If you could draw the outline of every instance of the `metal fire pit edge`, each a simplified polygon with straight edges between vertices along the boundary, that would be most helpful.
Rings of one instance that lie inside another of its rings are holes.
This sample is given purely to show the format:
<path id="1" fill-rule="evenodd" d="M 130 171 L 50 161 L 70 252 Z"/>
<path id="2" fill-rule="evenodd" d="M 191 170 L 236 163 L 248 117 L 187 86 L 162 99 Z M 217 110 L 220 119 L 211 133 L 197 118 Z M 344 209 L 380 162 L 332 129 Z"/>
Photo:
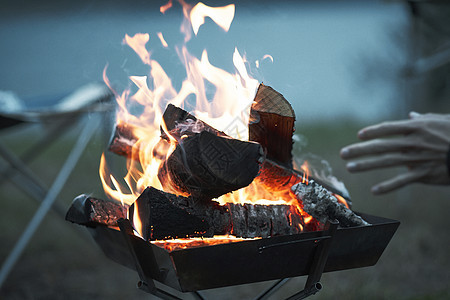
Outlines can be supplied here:
<path id="1" fill-rule="evenodd" d="M 176 250 L 170 252 L 133 235 L 128 235 L 132 250 L 121 231 L 102 226 L 98 226 L 90 229 L 92 235 L 107 257 L 118 263 L 142 273 L 147 277 L 182 292 L 188 292 L 249 283 L 308 275 L 310 271 L 318 245 L 330 236 L 324 236 L 323 231 L 301 233 L 295 235 L 279 236 L 255 240 Z M 324 272 L 328 272 L 370 266 L 375 265 L 390 241 L 401 222 L 367 214 L 357 213 L 373 225 L 343 228 L 338 228 L 332 240 L 329 253 Z"/>

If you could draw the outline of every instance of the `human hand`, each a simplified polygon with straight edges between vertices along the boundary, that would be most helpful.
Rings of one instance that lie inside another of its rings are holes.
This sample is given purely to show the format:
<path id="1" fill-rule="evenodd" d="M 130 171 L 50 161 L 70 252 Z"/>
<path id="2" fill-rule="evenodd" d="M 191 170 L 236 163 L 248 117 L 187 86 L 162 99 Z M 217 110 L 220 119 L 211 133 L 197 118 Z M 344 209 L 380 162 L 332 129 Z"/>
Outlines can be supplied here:
<path id="1" fill-rule="evenodd" d="M 411 111 L 407 120 L 385 122 L 364 128 L 358 132 L 358 137 L 364 141 L 343 148 L 340 153 L 342 159 L 360 159 L 355 161 L 348 162 L 346 166 L 350 172 L 357 172 L 396 166 L 405 166 L 409 169 L 406 172 L 373 186 L 371 190 L 375 194 L 387 193 L 414 182 L 419 182 L 429 184 L 450 185 L 449 171 L 447 167 L 447 155 L 450 144 L 450 115 L 430 114 L 419 114 Z"/>

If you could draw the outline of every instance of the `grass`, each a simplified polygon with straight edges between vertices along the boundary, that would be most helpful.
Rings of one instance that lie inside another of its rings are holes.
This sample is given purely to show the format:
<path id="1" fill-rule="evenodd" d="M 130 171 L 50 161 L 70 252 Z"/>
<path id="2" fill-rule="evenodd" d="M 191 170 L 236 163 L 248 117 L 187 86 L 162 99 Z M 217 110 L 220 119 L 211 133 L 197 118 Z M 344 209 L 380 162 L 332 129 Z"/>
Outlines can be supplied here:
<path id="1" fill-rule="evenodd" d="M 352 197 L 355 210 L 402 221 L 400 227 L 377 264 L 372 267 L 323 274 L 322 280 L 323 289 L 312 299 L 448 299 L 450 295 L 448 284 L 450 277 L 450 236 L 446 230 L 450 204 L 448 200 L 449 188 L 415 185 L 384 196 L 374 196 L 370 194 L 370 186 L 395 174 L 400 170 L 379 171 L 355 175 L 345 171 L 345 162 L 338 157 L 340 148 L 356 141 L 356 133 L 360 125 L 339 123 L 332 126 L 304 126 L 296 129 L 309 141 L 306 146 L 295 148 L 294 153 L 297 157 L 309 152 L 316 154 L 328 161 L 333 168 L 335 176 L 345 183 Z M 135 288 L 138 277 L 137 273 L 108 260 L 94 243 L 83 227 L 66 222 L 54 212 L 50 212 L 30 242 L 25 251 L 0 290 L 0 299 L 152 299 L 149 295 Z M 1 207 L 0 218 L 1 262 L 5 259 L 36 210 L 39 204 L 26 195 L 17 187 L 7 181 L 1 183 L 0 190 Z M 64 207 L 68 208 L 73 198 L 82 193 L 91 193 L 97 197 L 104 198 L 98 174 L 99 158 L 106 142 L 100 132 L 90 143 L 57 201 Z M 31 169 L 48 185 L 54 178 L 73 144 L 75 132 L 57 142 L 30 164 Z M 9 130 L 0 134 L 1 142 L 16 153 L 21 153 L 28 147 L 30 142 L 39 137 L 41 128 Z M 248 299 L 257 295 L 266 287 L 266 283 L 254 284 L 206 291 L 202 294 L 212 299 Z M 293 279 L 280 291 L 274 295 L 272 299 L 281 299 L 302 289 L 305 277 Z"/>

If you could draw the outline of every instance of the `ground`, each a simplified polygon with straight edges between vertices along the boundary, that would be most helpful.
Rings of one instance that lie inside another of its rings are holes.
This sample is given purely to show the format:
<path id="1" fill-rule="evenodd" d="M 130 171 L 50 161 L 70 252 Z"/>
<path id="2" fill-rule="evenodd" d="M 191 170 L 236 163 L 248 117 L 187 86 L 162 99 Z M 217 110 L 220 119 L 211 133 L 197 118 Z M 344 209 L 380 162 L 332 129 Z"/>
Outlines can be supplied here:
<path id="1" fill-rule="evenodd" d="M 344 181 L 352 197 L 354 209 L 370 214 L 399 220 L 401 225 L 376 266 L 324 274 L 321 281 L 324 289 L 311 299 L 450 299 L 450 248 L 450 236 L 446 230 L 450 208 L 449 188 L 415 185 L 385 196 L 372 196 L 369 190 L 371 185 L 399 171 L 380 171 L 359 175 L 350 174 L 344 168 L 345 163 L 339 157 L 339 148 L 356 141 L 356 132 L 361 124 L 338 124 L 297 128 L 297 133 L 302 134 L 308 141 L 308 146 L 294 149 L 295 155 L 310 152 L 321 156 L 329 162 L 338 178 Z M 137 273 L 113 262 L 106 258 L 87 233 L 84 227 L 69 223 L 54 212 L 50 212 L 32 239 L 0 290 L 0 299 L 154 299 L 136 288 Z M 0 193 L 2 208 L 0 215 L 0 240 L 2 244 L 0 251 L 0 261 L 4 261 L 39 205 L 15 186 L 2 178 Z M 102 194 L 98 173 L 98 163 L 106 140 L 103 133 L 99 133 L 90 144 L 57 200 L 64 208 L 68 208 L 73 198 L 82 193 L 90 193 L 101 198 Z M 31 168 L 45 182 L 50 183 L 58 171 L 74 140 L 73 133 L 59 141 L 30 164 Z M 213 299 L 251 299 L 264 290 L 268 282 L 204 291 L 203 295 Z M 42 128 L 36 128 L 29 130 L 19 129 L 4 131 L 0 136 L 1 142 L 17 153 L 22 153 Z M 280 291 L 274 295 L 272 299 L 282 299 L 302 289 L 306 277 L 294 278 Z M 188 300 L 193 298 L 185 294 Z"/>

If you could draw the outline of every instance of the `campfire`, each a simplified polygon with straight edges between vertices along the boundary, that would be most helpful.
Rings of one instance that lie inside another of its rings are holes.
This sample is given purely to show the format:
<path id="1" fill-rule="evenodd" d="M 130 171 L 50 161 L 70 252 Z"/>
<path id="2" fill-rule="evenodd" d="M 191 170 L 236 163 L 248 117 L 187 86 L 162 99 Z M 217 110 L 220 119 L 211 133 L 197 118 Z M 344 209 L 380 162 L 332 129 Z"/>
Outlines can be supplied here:
<path id="1" fill-rule="evenodd" d="M 101 157 L 100 176 L 109 201 L 81 194 L 75 199 L 66 216 L 67 220 L 88 227 L 99 245 L 109 258 L 138 272 L 142 288 L 157 295 L 163 292 L 155 287 L 153 279 L 182 292 L 305 275 L 309 275 L 305 288 L 298 296 L 305 297 L 318 291 L 321 273 L 375 264 L 397 228 L 399 222 L 351 211 L 350 198 L 346 190 L 323 179 L 312 177 L 307 163 L 297 167 L 292 156 L 295 113 L 290 103 L 276 90 L 250 77 L 244 60 L 236 48 L 232 58 L 237 73 L 231 74 L 212 65 L 205 50 L 200 60 L 190 54 L 185 45 L 176 49 L 186 68 L 187 76 L 179 92 L 174 89 L 168 76 L 147 50 L 148 34 L 137 34 L 132 37 L 127 35 L 124 40 L 150 69 L 150 76 L 130 76 L 138 90 L 134 93 L 129 90 L 119 93 L 113 89 L 105 73 L 104 78 L 115 94 L 118 104 L 116 124 L 108 151 L 127 158 L 127 174 L 123 180 L 117 178 L 109 171 L 106 156 Z M 182 26 L 186 43 L 191 37 L 192 30 L 196 35 L 206 16 L 227 31 L 234 17 L 234 5 L 218 8 L 209 7 L 201 3 L 193 7 L 180 0 L 186 19 Z M 214 85 L 214 97 L 209 97 L 208 84 Z M 168 47 L 162 33 L 158 33 L 161 44 Z M 172 7 L 170 1 L 160 12 Z"/>

